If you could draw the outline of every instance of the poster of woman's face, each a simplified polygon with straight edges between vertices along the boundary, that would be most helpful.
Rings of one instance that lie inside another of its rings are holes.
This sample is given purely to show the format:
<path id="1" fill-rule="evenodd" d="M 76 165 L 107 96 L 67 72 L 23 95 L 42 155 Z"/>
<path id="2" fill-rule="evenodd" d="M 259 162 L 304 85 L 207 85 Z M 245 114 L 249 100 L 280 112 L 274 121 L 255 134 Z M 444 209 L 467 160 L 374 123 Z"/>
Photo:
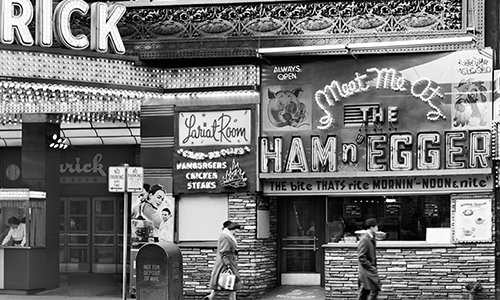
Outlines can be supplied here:
<path id="1" fill-rule="evenodd" d="M 174 204 L 173 197 L 168 195 L 163 187 L 159 184 L 150 185 L 144 184 L 143 190 L 139 193 L 133 193 L 131 203 L 131 240 L 133 248 L 138 248 L 146 243 L 162 241 L 169 241 L 173 242 L 173 220 Z M 168 210 L 168 217 L 163 216 Z"/>
<path id="2" fill-rule="evenodd" d="M 153 193 L 155 194 L 150 194 L 150 203 L 156 207 L 160 207 L 164 202 L 166 196 L 165 195 L 165 191 L 163 190 L 158 190 Z"/>

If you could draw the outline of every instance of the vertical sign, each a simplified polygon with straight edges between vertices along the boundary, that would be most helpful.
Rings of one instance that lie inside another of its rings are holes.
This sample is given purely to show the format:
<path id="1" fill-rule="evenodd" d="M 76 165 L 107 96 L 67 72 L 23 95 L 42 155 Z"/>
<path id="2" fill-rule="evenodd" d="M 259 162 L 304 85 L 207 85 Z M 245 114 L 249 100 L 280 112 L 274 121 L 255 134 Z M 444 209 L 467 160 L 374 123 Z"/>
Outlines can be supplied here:
<path id="1" fill-rule="evenodd" d="M 141 167 L 128 167 L 127 170 L 127 176 L 126 186 L 127 192 L 141 192 L 143 188 L 143 168 Z"/>
<path id="2" fill-rule="evenodd" d="M 482 197 L 480 195 L 467 197 L 465 195 L 461 197 L 455 196 L 452 202 L 452 234 L 453 242 L 458 243 L 473 243 L 484 242 L 491 243 L 493 238 L 493 224 L 492 201 L 490 195 Z"/>
<path id="3" fill-rule="evenodd" d="M 108 191 L 111 192 L 125 192 L 125 183 L 126 167 L 118 167 L 110 166 L 108 170 Z"/>

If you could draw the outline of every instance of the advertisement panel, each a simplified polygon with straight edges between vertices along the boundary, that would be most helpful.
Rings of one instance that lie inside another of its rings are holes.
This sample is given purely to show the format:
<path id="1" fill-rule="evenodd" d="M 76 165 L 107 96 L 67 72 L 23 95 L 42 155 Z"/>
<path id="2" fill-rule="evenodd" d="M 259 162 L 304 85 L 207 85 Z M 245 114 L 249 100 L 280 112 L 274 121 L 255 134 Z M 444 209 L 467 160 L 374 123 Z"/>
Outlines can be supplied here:
<path id="1" fill-rule="evenodd" d="M 492 199 L 491 195 L 462 195 L 454 195 L 452 203 L 452 238 L 455 243 L 467 243 L 488 242 L 492 242 L 493 236 L 493 229 Z"/>
<path id="2" fill-rule="evenodd" d="M 210 193 L 231 192 L 239 192 L 255 190 L 256 176 L 256 154 L 254 137 L 255 119 L 254 107 L 248 107 L 229 109 L 221 109 L 217 107 L 208 108 L 202 112 L 196 108 L 183 108 L 176 109 L 176 121 L 177 129 L 176 146 L 174 152 L 174 194 L 206 192 Z"/>
<path id="3" fill-rule="evenodd" d="M 265 179 L 263 189 L 270 192 L 271 186 L 265 182 L 274 182 L 284 178 L 303 178 L 346 177 L 355 178 L 417 176 L 431 176 L 449 173 L 467 175 L 470 169 L 475 169 L 476 174 L 491 174 L 492 76 L 492 51 L 488 49 L 484 51 L 462 51 L 443 53 L 422 53 L 383 55 L 365 55 L 357 57 L 338 56 L 318 59 L 273 60 L 273 64 L 262 66 L 261 106 L 262 126 L 260 142 L 259 177 Z"/>
<path id="4" fill-rule="evenodd" d="M 371 177 L 367 178 L 363 177 L 351 178 L 318 178 L 314 179 L 306 178 L 284 179 L 265 179 L 263 183 L 264 193 L 268 195 L 276 195 L 293 192 L 296 195 L 304 194 L 308 195 L 319 194 L 317 195 L 329 194 L 342 195 L 346 196 L 353 195 L 384 195 L 397 193 L 398 194 L 413 194 L 417 192 L 420 194 L 438 194 L 454 192 L 460 193 L 467 192 L 473 192 L 477 190 L 492 190 L 493 186 L 492 175 L 482 174 L 478 174 L 473 176 L 459 175 L 423 176 L 401 177 L 390 178 L 388 177 Z"/>

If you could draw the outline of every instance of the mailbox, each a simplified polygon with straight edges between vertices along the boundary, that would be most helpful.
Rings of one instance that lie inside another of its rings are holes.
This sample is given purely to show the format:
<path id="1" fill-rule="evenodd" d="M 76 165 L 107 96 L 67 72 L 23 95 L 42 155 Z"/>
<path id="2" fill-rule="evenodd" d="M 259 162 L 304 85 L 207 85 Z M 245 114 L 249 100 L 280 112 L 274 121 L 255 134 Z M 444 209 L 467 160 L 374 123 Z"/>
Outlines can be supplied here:
<path id="1" fill-rule="evenodd" d="M 182 257 L 180 249 L 174 243 L 168 242 L 160 242 L 156 243 L 150 243 L 146 244 L 139 249 L 136 258 L 136 277 L 137 285 L 136 296 L 138 300 L 176 300 L 183 299 L 183 284 Z"/>

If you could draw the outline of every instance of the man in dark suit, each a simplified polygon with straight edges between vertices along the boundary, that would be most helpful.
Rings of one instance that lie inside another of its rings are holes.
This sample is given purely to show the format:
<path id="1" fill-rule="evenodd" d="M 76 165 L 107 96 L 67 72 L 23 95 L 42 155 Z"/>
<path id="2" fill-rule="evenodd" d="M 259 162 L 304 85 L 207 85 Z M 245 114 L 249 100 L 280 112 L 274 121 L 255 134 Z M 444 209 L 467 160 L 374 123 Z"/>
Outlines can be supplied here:
<path id="1" fill-rule="evenodd" d="M 360 288 L 358 296 L 358 300 L 376 300 L 378 293 L 381 289 L 381 285 L 377 269 L 376 256 L 376 234 L 378 230 L 378 224 L 376 219 L 372 218 L 366 220 L 365 225 L 366 231 L 360 239 L 357 250 L 359 266 L 359 272 L 358 283 Z"/>

